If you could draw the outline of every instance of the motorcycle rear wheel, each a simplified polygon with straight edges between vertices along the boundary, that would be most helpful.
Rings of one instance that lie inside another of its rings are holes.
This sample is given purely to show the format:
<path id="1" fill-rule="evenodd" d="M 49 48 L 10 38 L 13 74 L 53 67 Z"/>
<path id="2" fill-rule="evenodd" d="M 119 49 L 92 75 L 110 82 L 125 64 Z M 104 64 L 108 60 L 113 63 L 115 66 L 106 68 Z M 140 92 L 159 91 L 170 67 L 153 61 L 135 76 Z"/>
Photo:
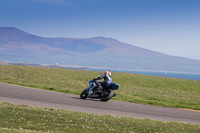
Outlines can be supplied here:
<path id="1" fill-rule="evenodd" d="M 100 98 L 101 101 L 106 102 L 108 101 L 113 97 L 114 93 L 112 90 L 108 90 L 108 95 L 105 97 Z"/>

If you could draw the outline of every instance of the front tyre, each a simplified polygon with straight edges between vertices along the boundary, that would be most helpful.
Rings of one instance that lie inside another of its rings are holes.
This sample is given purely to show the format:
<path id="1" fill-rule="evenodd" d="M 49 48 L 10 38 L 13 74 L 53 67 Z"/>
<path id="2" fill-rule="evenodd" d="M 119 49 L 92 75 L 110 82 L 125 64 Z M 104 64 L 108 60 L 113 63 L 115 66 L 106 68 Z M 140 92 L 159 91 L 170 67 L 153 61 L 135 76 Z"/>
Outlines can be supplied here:
<path id="1" fill-rule="evenodd" d="M 106 102 L 108 101 L 113 97 L 114 93 L 112 90 L 108 90 L 108 95 L 105 97 L 100 98 L 101 101 Z"/>
<path id="2" fill-rule="evenodd" d="M 86 99 L 88 95 L 88 92 L 86 88 L 80 95 L 81 100 L 82 99 Z"/>

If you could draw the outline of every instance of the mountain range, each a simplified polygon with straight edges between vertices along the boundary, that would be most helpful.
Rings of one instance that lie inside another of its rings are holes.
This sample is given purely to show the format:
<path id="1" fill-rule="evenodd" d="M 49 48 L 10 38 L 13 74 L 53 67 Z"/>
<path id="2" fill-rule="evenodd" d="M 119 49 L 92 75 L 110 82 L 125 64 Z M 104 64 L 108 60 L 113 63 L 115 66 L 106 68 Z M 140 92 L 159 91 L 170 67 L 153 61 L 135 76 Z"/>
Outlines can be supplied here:
<path id="1" fill-rule="evenodd" d="M 26 63 L 52 64 L 73 65 L 77 66 L 96 67 L 104 68 L 123 69 L 145 70 L 160 71 L 166 71 L 187 72 L 200 73 L 200 61 L 180 57 L 172 56 L 157 52 L 134 46 L 130 44 L 124 43 L 112 38 L 99 37 L 85 38 L 52 38 L 42 37 L 30 34 L 14 27 L 0 27 L 0 60 L 4 61 Z"/>

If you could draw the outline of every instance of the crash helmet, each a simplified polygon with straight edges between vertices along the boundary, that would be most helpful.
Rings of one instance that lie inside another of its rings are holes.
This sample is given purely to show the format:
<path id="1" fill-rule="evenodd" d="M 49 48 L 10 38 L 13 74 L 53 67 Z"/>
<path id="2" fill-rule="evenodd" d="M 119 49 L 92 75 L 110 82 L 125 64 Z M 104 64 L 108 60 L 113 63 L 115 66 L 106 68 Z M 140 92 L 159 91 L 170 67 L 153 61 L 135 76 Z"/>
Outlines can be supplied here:
<path id="1" fill-rule="evenodd" d="M 107 75 L 111 76 L 111 71 L 107 70 L 109 71 L 105 71 L 105 75 Z"/>

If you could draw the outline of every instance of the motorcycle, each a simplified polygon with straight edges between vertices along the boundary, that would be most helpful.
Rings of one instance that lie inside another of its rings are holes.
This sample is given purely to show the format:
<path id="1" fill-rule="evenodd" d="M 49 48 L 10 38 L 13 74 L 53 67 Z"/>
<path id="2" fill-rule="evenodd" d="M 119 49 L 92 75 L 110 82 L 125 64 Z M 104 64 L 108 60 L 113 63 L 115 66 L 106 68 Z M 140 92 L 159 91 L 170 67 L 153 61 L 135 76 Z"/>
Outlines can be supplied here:
<path id="1" fill-rule="evenodd" d="M 110 100 L 111 98 L 116 96 L 113 91 L 118 89 L 119 87 L 119 85 L 114 83 L 107 84 L 104 88 L 101 85 L 98 80 L 90 80 L 88 85 L 89 87 L 83 91 L 80 95 L 81 100 L 82 99 L 91 98 L 99 99 L 104 102 L 106 102 Z M 90 96 L 89 93 L 88 95 L 90 87 L 93 87 L 93 92 Z"/>

